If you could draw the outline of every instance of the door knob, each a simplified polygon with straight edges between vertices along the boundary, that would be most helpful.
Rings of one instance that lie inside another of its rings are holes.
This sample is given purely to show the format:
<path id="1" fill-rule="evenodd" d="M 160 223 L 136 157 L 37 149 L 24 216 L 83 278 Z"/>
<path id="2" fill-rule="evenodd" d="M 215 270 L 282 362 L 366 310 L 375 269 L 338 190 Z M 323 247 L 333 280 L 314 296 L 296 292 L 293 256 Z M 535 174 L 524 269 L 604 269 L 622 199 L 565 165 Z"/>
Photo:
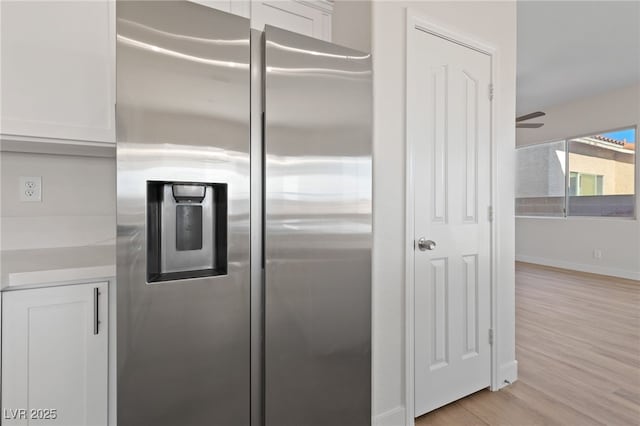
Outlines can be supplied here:
<path id="1" fill-rule="evenodd" d="M 434 250 L 436 248 L 436 244 L 435 242 L 431 240 L 427 240 L 423 237 L 418 240 L 418 248 L 422 251 L 430 250 Z"/>

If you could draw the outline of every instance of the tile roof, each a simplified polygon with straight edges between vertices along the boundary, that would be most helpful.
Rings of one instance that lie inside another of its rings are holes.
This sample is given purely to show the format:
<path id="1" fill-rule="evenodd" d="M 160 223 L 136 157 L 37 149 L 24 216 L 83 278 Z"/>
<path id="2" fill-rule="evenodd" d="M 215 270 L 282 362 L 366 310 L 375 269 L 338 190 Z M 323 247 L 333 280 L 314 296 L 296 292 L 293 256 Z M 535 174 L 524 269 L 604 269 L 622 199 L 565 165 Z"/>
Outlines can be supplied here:
<path id="1" fill-rule="evenodd" d="M 598 140 L 609 143 L 617 145 L 626 149 L 635 150 L 635 144 L 627 142 L 628 141 L 622 141 L 615 139 L 610 138 L 600 135 L 593 135 L 592 138 Z"/>

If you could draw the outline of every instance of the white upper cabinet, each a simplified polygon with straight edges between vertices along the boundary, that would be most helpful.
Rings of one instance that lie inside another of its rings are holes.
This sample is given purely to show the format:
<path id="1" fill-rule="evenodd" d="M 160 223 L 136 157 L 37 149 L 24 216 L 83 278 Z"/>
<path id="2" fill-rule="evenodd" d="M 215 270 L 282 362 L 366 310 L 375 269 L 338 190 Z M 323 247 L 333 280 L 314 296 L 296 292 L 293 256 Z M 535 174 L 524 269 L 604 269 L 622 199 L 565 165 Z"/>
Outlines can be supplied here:
<path id="1" fill-rule="evenodd" d="M 330 0 L 271 0 L 267 1 L 255 0 L 190 0 L 193 2 L 234 14 L 250 18 L 252 28 L 263 30 L 266 24 L 274 26 L 294 32 L 327 41 L 331 41 L 331 27 L 333 4 Z"/>
<path id="2" fill-rule="evenodd" d="M 0 2 L 1 12 L 1 115 L 0 132 L 5 135 L 115 143 L 115 4 L 113 0 L 76 1 L 4 1 Z"/>
<path id="3" fill-rule="evenodd" d="M 225 1 L 217 0 L 189 0 L 195 3 L 201 4 L 203 5 L 230 13 L 248 18 L 251 16 L 251 11 L 250 0 L 223 0 Z"/>
<path id="4" fill-rule="evenodd" d="M 262 30 L 266 24 L 278 27 L 287 30 L 312 37 L 328 41 L 331 41 L 331 13 L 332 7 L 329 2 L 321 1 L 274 0 L 270 1 L 252 1 L 252 20 L 251 24 L 252 28 Z"/>

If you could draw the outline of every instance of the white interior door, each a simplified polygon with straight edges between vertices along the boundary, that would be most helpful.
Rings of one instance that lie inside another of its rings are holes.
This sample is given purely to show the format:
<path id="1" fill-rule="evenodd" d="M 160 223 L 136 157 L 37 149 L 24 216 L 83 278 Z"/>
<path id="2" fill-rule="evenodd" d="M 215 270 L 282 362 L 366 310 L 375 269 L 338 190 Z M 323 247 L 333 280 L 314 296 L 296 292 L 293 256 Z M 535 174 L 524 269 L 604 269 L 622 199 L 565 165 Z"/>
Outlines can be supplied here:
<path id="1" fill-rule="evenodd" d="M 408 135 L 414 154 L 413 160 L 415 249 L 414 254 L 415 416 L 423 414 L 490 385 L 491 368 L 490 337 L 490 148 L 490 105 L 491 59 L 489 55 L 417 29 L 411 31 L 407 63 Z"/>

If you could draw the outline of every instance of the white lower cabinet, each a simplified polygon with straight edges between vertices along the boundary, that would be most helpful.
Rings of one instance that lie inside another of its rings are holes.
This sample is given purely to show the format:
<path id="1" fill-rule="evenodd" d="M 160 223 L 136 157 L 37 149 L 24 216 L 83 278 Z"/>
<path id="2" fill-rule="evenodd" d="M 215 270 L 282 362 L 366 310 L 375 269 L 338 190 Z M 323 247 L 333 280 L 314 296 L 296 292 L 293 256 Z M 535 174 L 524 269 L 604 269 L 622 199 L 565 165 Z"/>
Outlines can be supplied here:
<path id="1" fill-rule="evenodd" d="M 2 293 L 2 425 L 51 425 L 80 426 L 107 425 L 108 395 L 108 282 L 94 283 L 12 291 Z"/>

